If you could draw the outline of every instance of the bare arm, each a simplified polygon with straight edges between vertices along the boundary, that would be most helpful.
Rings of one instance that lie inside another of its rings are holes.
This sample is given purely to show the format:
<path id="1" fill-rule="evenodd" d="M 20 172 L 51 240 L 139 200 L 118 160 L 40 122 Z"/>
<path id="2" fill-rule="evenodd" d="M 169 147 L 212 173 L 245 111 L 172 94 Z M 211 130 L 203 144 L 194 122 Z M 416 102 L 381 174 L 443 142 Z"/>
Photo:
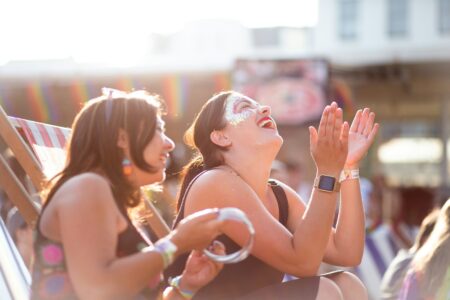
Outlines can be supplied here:
<path id="1" fill-rule="evenodd" d="M 115 203 L 106 179 L 94 174 L 83 174 L 72 179 L 65 183 L 55 195 L 53 200 L 56 207 L 59 235 L 64 248 L 69 274 L 76 293 L 83 299 L 126 299 L 131 298 L 138 293 L 156 276 L 163 270 L 163 260 L 159 253 L 151 251 L 118 258 L 115 253 L 118 241 L 117 237 L 119 232 L 124 229 L 124 220 Z M 215 213 L 210 213 L 201 216 L 190 222 L 171 234 L 170 238 L 179 248 L 179 254 L 193 248 L 206 246 L 218 233 L 219 222 L 215 220 Z M 192 233 L 202 231 L 202 235 Z"/>
<path id="2" fill-rule="evenodd" d="M 325 257 L 325 261 L 332 264 L 347 266 L 353 266 L 358 265 L 361 261 L 364 249 L 365 235 L 365 218 L 361 195 L 359 179 L 347 179 L 342 182 L 341 187 L 341 197 L 338 220 L 336 228 L 328 247 Z M 351 170 L 359 169 L 360 161 L 363 159 L 373 142 L 379 127 L 374 121 L 376 115 L 367 108 L 363 110 L 358 110 L 351 124 L 349 135 L 349 150 L 344 169 Z M 352 248 L 347 246 L 352 244 Z"/>
<path id="3" fill-rule="evenodd" d="M 364 220 L 364 211 L 362 203 L 359 179 L 349 179 L 343 181 L 341 185 L 341 198 L 338 219 L 335 229 L 331 232 L 324 258 L 324 261 L 328 263 L 343 266 L 354 266 L 359 264 L 362 258 L 364 246 L 365 229 Z M 360 160 L 364 157 L 373 141 L 378 129 L 378 124 L 374 124 L 375 115 L 367 108 L 357 112 L 350 128 L 349 141 L 349 153 L 344 168 L 350 170 L 359 168 Z M 290 213 L 289 217 L 291 231 L 296 227 L 304 212 L 305 206 L 291 189 L 284 187 L 288 194 Z"/>
<path id="4" fill-rule="evenodd" d="M 354 266 L 358 264 L 361 258 L 362 252 L 360 245 L 364 246 L 364 216 L 362 209 L 361 201 L 356 197 L 350 198 L 348 202 L 340 204 L 337 226 L 331 229 L 323 259 L 323 261 L 331 264 L 343 266 Z M 288 228 L 293 232 L 298 226 L 302 219 L 306 217 L 306 212 L 307 208 L 303 202 L 295 192 L 284 184 L 283 187 L 287 195 L 289 203 L 289 209 Z M 348 194 L 359 190 L 359 183 L 355 180 L 350 184 L 346 184 L 341 187 L 341 193 L 344 193 L 343 189 L 347 189 Z M 310 202 L 310 207 L 312 204 L 313 198 Z M 308 209 L 309 214 L 312 209 Z M 321 220 L 320 216 L 317 220 Z"/>
<path id="5" fill-rule="evenodd" d="M 278 222 L 276 218 L 269 212 L 264 203 L 246 183 L 238 177 L 220 170 L 213 170 L 201 176 L 193 185 L 186 202 L 186 215 L 208 207 L 224 207 L 229 206 L 238 207 L 246 213 L 255 227 L 256 235 L 252 254 L 268 264 L 284 272 L 301 276 L 307 276 L 315 274 L 322 260 L 331 231 L 337 196 L 337 192 L 329 193 L 321 191 L 315 189 L 312 194 L 312 202 L 306 214 L 298 222 L 293 234 Z M 337 177 L 344 164 L 347 155 L 346 140 L 348 133 L 348 125 L 342 123 L 342 111 L 335 105 L 326 109 L 322 117 L 318 132 L 311 128 L 312 153 L 317 165 L 319 174 L 331 175 Z M 240 245 L 244 244 L 247 236 L 244 228 L 234 224 L 227 224 L 223 231 Z"/>

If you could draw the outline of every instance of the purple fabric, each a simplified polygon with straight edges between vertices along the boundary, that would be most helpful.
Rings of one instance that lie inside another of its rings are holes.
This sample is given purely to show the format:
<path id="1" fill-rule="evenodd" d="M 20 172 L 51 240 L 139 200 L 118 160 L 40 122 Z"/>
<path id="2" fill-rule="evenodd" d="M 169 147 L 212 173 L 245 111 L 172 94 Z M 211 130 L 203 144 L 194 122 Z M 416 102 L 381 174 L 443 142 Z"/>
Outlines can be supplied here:
<path id="1" fill-rule="evenodd" d="M 380 254 L 379 251 L 371 237 L 369 236 L 370 237 L 366 238 L 366 246 L 369 250 L 373 258 L 379 273 L 380 274 L 384 274 L 384 271 L 385 273 L 387 267 Z"/>
<path id="2" fill-rule="evenodd" d="M 404 280 L 402 288 L 400 292 L 399 300 L 425 300 L 421 296 L 418 277 L 416 272 L 410 271 L 409 271 Z"/>

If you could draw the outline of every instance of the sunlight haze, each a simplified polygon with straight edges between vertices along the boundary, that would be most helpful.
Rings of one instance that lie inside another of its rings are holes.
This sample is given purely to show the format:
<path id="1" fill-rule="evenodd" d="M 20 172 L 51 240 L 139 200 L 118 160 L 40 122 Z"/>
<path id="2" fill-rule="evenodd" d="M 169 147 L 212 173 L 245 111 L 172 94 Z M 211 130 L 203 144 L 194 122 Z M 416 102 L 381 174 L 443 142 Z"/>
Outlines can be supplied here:
<path id="1" fill-rule="evenodd" d="M 142 55 L 148 42 L 148 37 L 151 33 L 166 34 L 175 33 L 191 22 L 198 20 L 225 20 L 236 21 L 247 27 L 260 27 L 283 26 L 297 27 L 314 26 L 317 21 L 317 1 L 306 0 L 248 1 L 229 0 L 225 1 L 193 0 L 189 1 L 160 1 L 148 0 L 112 1 L 57 1 L 51 0 L 33 1 L 15 0 L 4 2 L 0 13 L 0 29 L 2 49 L 0 53 L 0 65 L 15 60 L 43 60 L 72 58 L 78 62 L 97 62 L 135 58 Z"/>

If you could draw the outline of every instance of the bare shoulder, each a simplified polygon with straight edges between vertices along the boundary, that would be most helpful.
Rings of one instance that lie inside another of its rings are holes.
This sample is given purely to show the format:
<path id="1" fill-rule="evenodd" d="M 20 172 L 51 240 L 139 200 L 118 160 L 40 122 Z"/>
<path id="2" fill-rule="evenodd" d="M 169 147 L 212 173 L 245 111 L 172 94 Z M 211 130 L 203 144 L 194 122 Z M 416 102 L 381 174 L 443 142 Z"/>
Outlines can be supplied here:
<path id="1" fill-rule="evenodd" d="M 195 207 L 194 210 L 213 207 L 220 207 L 233 206 L 240 207 L 241 199 L 257 197 L 251 188 L 237 175 L 228 171 L 219 169 L 213 169 L 201 175 L 192 185 L 188 193 L 186 200 L 187 207 Z"/>
<path id="2" fill-rule="evenodd" d="M 113 198 L 110 186 L 108 180 L 102 176 L 98 174 L 90 172 L 86 172 L 75 176 L 66 181 L 58 190 L 53 197 L 52 201 L 59 207 L 68 207 L 77 206 L 78 210 L 84 206 L 88 206 L 85 208 L 99 208 L 103 206 L 111 204 Z M 95 199 L 95 201 L 91 200 Z"/>

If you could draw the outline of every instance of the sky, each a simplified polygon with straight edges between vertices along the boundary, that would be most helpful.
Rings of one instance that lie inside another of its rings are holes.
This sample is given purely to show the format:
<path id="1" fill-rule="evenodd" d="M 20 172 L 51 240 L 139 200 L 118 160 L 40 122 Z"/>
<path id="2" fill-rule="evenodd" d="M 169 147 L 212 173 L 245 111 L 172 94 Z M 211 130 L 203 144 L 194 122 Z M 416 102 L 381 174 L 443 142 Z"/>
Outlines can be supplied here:
<path id="1" fill-rule="evenodd" d="M 176 32 L 191 21 L 216 19 L 237 21 L 248 27 L 289 26 L 297 27 L 314 26 L 317 21 L 317 0 L 246 0 L 158 0 L 129 0 L 125 1 L 109 0 L 0 0 L 0 65 L 12 60 L 40 60 L 72 58 L 78 62 L 96 62 L 109 57 L 117 59 L 121 56 L 128 57 L 141 55 L 144 47 L 144 38 L 151 33 L 168 34 Z"/>

